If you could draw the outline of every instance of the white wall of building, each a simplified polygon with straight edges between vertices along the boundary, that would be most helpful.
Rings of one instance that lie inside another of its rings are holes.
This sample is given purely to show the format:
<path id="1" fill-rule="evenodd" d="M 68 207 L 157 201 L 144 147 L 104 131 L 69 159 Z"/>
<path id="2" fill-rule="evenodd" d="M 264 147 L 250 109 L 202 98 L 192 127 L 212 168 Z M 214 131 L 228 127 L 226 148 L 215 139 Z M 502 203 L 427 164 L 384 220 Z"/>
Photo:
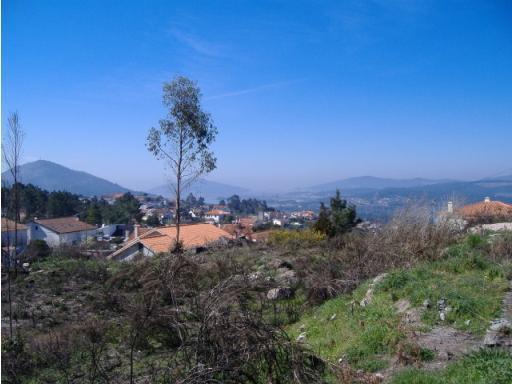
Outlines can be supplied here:
<path id="1" fill-rule="evenodd" d="M 36 223 L 28 223 L 29 231 L 29 241 L 36 240 L 44 240 L 50 247 L 54 247 L 62 245 L 77 245 L 97 235 L 97 229 L 59 234 L 43 226 Z"/>

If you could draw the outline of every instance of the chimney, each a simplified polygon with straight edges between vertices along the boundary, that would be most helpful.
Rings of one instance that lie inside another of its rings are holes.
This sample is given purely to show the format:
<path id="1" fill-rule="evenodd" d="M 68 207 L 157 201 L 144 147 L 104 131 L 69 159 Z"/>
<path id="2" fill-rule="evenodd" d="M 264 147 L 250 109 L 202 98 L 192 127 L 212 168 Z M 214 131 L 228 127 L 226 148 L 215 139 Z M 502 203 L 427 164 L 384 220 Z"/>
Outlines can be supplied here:
<path id="1" fill-rule="evenodd" d="M 447 208 L 447 212 L 449 213 L 453 213 L 453 203 L 452 201 L 448 201 Z"/>
<path id="2" fill-rule="evenodd" d="M 134 236 L 135 238 L 139 236 L 139 229 L 140 225 L 139 224 L 135 224 L 134 227 Z"/>
<path id="3" fill-rule="evenodd" d="M 485 197 L 484 201 L 485 203 L 489 203 L 491 201 L 490 197 Z"/>

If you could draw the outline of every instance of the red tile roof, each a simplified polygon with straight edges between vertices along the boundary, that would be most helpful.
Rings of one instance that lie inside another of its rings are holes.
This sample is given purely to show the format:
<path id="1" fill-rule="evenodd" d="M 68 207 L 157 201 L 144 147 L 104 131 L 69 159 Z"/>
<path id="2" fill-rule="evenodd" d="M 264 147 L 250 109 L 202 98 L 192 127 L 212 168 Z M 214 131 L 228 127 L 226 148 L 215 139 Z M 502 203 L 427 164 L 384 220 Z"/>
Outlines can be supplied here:
<path id="1" fill-rule="evenodd" d="M 228 215 L 231 213 L 229 212 L 217 209 L 214 209 L 209 211 L 205 214 L 210 215 Z"/>
<path id="2" fill-rule="evenodd" d="M 213 225 L 201 223 L 201 224 L 180 225 L 180 239 L 183 243 L 185 249 L 189 249 L 204 246 L 217 241 L 223 238 L 228 239 L 233 238 L 229 233 Z M 155 253 L 161 253 L 168 252 L 174 244 L 176 236 L 176 226 L 167 226 L 165 227 L 159 227 L 151 230 L 131 241 L 129 241 L 121 248 L 109 257 L 114 258 L 125 250 L 138 243 L 140 243 Z"/>
<path id="3" fill-rule="evenodd" d="M 1 230 L 2 232 L 9 231 L 14 231 L 15 229 L 15 223 L 14 221 L 7 218 L 1 218 Z M 20 230 L 26 230 L 27 228 L 27 226 L 23 224 L 19 223 L 17 225 L 17 229 Z"/>
<path id="4" fill-rule="evenodd" d="M 484 218 L 490 218 L 494 217 L 500 219 L 505 219 L 509 218 L 512 219 L 512 205 L 508 204 L 498 201 L 486 201 L 482 202 L 463 206 L 456 211 L 464 218 L 469 220 L 473 219 Z"/>
<path id="5" fill-rule="evenodd" d="M 55 232 L 60 234 L 67 233 L 83 231 L 96 229 L 96 227 L 87 223 L 81 221 L 76 217 L 72 216 L 70 217 L 66 217 L 50 219 L 38 219 L 34 220 L 34 222 Z"/>

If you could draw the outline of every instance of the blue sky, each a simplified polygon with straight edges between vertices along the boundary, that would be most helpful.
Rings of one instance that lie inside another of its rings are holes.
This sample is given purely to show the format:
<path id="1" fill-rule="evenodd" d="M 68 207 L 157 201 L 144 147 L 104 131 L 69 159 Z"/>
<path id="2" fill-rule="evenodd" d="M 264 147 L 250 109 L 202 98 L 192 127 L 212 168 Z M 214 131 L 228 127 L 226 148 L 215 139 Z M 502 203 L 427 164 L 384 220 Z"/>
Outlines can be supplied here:
<path id="1" fill-rule="evenodd" d="M 344 1 L 50 1 L 3 0 L 2 7 L 2 124 L 10 111 L 18 110 L 26 133 L 24 161 L 44 159 L 110 179 L 128 187 L 141 189 L 163 183 L 163 166 L 144 149 L 147 130 L 166 114 L 161 104 L 161 84 L 179 73 L 198 81 L 204 96 L 203 105 L 212 115 L 220 132 L 214 146 L 219 168 L 209 177 L 214 180 L 261 190 L 281 190 L 353 176 L 419 177 L 473 179 L 511 168 L 512 162 L 512 2 L 508 1 L 408 1 L 404 0 Z"/>

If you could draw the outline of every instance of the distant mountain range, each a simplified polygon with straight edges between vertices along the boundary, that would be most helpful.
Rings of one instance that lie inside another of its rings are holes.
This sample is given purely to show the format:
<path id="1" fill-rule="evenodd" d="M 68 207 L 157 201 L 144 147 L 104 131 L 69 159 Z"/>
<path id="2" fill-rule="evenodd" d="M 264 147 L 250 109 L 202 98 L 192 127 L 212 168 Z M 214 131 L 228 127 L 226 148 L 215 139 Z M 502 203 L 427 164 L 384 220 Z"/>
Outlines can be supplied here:
<path id="1" fill-rule="evenodd" d="M 396 179 L 367 176 L 350 178 L 304 188 L 296 191 L 277 195 L 258 196 L 271 200 L 276 203 L 286 201 L 293 205 L 300 204 L 311 204 L 312 207 L 317 206 L 319 201 L 328 201 L 328 197 L 332 195 L 338 187 L 341 191 L 343 196 L 354 199 L 362 199 L 370 205 L 375 206 L 372 202 L 382 199 L 419 199 L 437 201 L 458 198 L 467 202 L 478 201 L 488 196 L 494 199 L 512 202 L 512 174 L 502 173 L 476 181 L 460 181 L 445 179 L 425 179 L 421 178 L 405 179 Z M 98 196 L 122 192 L 127 192 L 131 190 L 120 185 L 84 172 L 71 169 L 49 161 L 40 160 L 20 165 L 21 182 L 25 184 L 33 184 L 48 191 L 63 190 L 86 196 Z M 183 193 L 185 197 L 190 191 L 197 197 L 203 196 L 208 202 L 216 202 L 223 198 L 237 194 L 243 197 L 255 197 L 254 193 L 248 189 L 212 181 L 202 179 Z M 169 197 L 173 194 L 169 186 L 160 186 L 155 188 L 147 189 L 147 193 Z M 8 184 L 12 183 L 11 173 L 7 171 L 2 173 L 2 182 Z"/>
<path id="2" fill-rule="evenodd" d="M 400 196 L 410 198 L 420 198 L 432 200 L 451 199 L 457 199 L 466 200 L 466 202 L 472 202 L 481 200 L 487 197 L 496 200 L 501 200 L 505 202 L 512 202 L 512 174 L 510 175 L 504 175 L 499 177 L 487 178 L 475 181 L 454 181 L 450 182 L 433 184 L 419 187 L 419 186 L 407 188 L 388 188 L 379 190 L 374 193 L 374 196 L 383 197 L 389 197 Z"/>
<path id="3" fill-rule="evenodd" d="M 74 170 L 53 162 L 44 160 L 33 161 L 20 166 L 20 179 L 23 184 L 32 184 L 48 191 L 66 191 L 85 196 L 101 196 L 116 193 L 135 192 L 120 185 L 98 177 L 86 172 Z M 216 202 L 221 198 L 225 198 L 236 194 L 247 195 L 249 190 L 243 188 L 206 180 L 200 180 L 185 192 L 185 194 L 192 192 L 196 197 L 203 196 L 207 201 Z M 168 197 L 172 194 L 170 186 L 160 186 L 146 191 L 148 193 Z M 9 171 L 2 172 L 2 181 L 8 185 L 12 184 L 12 176 Z"/>
<path id="4" fill-rule="evenodd" d="M 338 189 L 342 190 L 351 189 L 374 189 L 397 188 L 404 188 L 417 187 L 442 183 L 452 182 L 455 180 L 443 179 L 435 180 L 422 178 L 404 179 L 400 179 L 382 178 L 370 176 L 363 176 L 361 177 L 356 177 L 344 179 L 322 184 L 312 186 L 304 189 L 311 191 L 332 191 Z"/>
<path id="5" fill-rule="evenodd" d="M 42 160 L 32 162 L 20 165 L 20 181 L 24 184 L 32 184 L 48 191 L 66 191 L 85 196 L 99 196 L 108 194 L 128 192 L 128 189 L 117 184 L 82 171 L 73 170 L 53 162 Z M 2 172 L 2 181 L 8 184 L 12 184 L 12 174 L 8 171 Z"/>

